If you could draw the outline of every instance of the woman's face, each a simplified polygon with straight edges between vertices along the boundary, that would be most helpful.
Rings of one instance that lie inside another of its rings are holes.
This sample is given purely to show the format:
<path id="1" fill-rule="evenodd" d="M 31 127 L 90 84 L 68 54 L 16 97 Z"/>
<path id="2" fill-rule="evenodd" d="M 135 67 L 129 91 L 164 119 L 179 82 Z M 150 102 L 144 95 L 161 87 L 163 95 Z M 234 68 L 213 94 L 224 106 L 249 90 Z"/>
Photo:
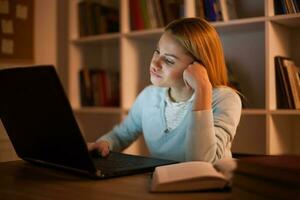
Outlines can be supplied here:
<path id="1" fill-rule="evenodd" d="M 183 80 L 183 72 L 194 60 L 180 44 L 174 37 L 171 32 L 166 31 L 161 37 L 159 41 L 156 49 L 153 55 L 150 66 L 150 78 L 153 85 L 161 87 L 183 87 L 185 84 Z"/>

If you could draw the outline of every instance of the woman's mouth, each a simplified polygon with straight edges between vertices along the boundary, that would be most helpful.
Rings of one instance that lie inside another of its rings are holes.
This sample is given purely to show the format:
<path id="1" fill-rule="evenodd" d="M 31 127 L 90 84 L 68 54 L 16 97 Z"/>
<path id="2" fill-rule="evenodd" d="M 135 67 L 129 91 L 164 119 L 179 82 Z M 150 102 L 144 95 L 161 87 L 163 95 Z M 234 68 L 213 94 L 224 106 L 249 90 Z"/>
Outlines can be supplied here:
<path id="1" fill-rule="evenodd" d="M 151 70 L 150 71 L 150 75 L 155 77 L 158 78 L 162 78 L 162 76 Z"/>

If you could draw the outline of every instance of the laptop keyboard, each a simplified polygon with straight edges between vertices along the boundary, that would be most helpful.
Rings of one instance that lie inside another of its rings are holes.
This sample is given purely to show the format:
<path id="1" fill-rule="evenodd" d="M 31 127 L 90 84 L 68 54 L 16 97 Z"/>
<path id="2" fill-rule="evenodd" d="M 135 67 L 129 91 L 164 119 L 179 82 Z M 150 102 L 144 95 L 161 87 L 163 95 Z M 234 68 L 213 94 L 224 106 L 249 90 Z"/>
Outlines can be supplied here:
<path id="1" fill-rule="evenodd" d="M 121 153 L 114 152 L 110 152 L 108 156 L 106 157 L 101 157 L 101 155 L 93 155 L 93 159 L 96 166 L 98 168 L 103 170 L 104 169 L 112 169 L 110 168 L 119 169 L 138 168 L 145 165 L 149 165 L 153 164 L 153 159 L 148 158 L 146 157 L 138 156 L 134 156 Z"/>

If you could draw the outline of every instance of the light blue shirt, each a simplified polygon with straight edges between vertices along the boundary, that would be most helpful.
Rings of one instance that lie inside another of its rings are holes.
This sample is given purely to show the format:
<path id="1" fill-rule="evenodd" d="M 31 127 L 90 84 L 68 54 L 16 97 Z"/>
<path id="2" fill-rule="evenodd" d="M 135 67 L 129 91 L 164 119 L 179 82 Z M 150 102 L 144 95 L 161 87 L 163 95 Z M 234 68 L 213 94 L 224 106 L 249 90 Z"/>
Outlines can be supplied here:
<path id="1" fill-rule="evenodd" d="M 114 151 L 120 151 L 130 145 L 143 132 L 145 141 L 151 156 L 166 159 L 180 161 L 200 160 L 214 163 L 216 160 L 226 157 L 231 157 L 231 145 L 236 132 L 237 126 L 239 122 L 241 113 L 241 100 L 237 93 L 233 90 L 227 87 L 221 87 L 213 89 L 212 105 L 212 109 L 201 111 L 192 111 L 192 104 L 189 105 L 187 114 L 176 128 L 170 131 L 166 131 L 167 129 L 165 117 L 165 108 L 166 88 L 162 88 L 154 86 L 148 86 L 141 92 L 135 101 L 128 115 L 124 121 L 115 127 L 108 133 L 99 138 L 98 140 L 106 140 L 110 145 L 110 149 Z"/>

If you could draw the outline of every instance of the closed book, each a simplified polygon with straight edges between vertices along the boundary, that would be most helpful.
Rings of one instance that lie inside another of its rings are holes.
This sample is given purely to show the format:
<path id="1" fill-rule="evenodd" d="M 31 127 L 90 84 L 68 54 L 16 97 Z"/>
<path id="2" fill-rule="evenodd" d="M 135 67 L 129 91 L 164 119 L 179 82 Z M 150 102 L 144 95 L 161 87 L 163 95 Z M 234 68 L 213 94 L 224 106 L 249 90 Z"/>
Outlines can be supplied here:
<path id="1" fill-rule="evenodd" d="M 140 6 L 142 7 L 140 7 L 143 23 L 144 21 L 144 28 L 147 29 L 151 28 L 150 20 L 148 12 L 147 4 L 146 0 L 140 0 Z"/>
<path id="2" fill-rule="evenodd" d="M 274 181 L 279 181 L 291 184 L 300 184 L 300 156 L 292 155 L 266 155 L 264 156 L 258 156 L 243 158 L 237 161 L 237 168 L 235 173 L 240 173 L 249 175 L 257 177 L 270 179 Z"/>
<path id="3" fill-rule="evenodd" d="M 215 12 L 214 5 L 214 0 L 205 0 L 204 4 L 205 6 L 205 16 L 208 21 L 217 21 L 217 16 Z"/>
<path id="4" fill-rule="evenodd" d="M 284 59 L 283 61 L 284 67 L 285 67 L 287 72 L 290 85 L 292 95 L 291 95 L 293 99 L 295 108 L 298 109 L 300 109 L 300 88 L 297 87 L 297 78 L 298 74 L 294 72 L 298 72 L 297 71 L 295 64 L 292 60 L 288 59 Z"/>
<path id="5" fill-rule="evenodd" d="M 231 19 L 236 19 L 238 18 L 236 8 L 235 1 L 233 0 L 220 0 L 220 5 L 222 16 L 224 21 L 233 20 Z"/>
<path id="6" fill-rule="evenodd" d="M 89 69 L 85 68 L 84 68 L 79 72 L 80 86 L 80 90 L 81 106 L 92 106 L 93 104 L 93 93 L 92 89 L 91 80 Z"/>
<path id="7" fill-rule="evenodd" d="M 134 30 L 141 30 L 145 28 L 145 25 L 143 20 L 142 13 L 141 9 L 140 0 L 131 0 L 129 1 L 130 11 L 130 15 L 131 29 Z"/>
<path id="8" fill-rule="evenodd" d="M 283 10 L 282 0 L 274 0 L 274 7 L 275 15 L 279 15 L 284 14 L 284 8 Z"/>
<path id="9" fill-rule="evenodd" d="M 271 199 L 300 199 L 300 183 L 296 184 L 288 183 L 290 182 L 277 181 L 271 180 L 273 179 L 257 177 L 253 175 L 249 175 L 235 172 L 233 177 L 232 184 L 232 188 L 238 187 L 248 191 L 252 193 L 255 193 L 259 195 L 264 196 Z"/>
<path id="10" fill-rule="evenodd" d="M 163 27 L 165 24 L 164 19 L 163 6 L 161 4 L 161 0 L 153 0 L 153 2 L 155 13 L 154 13 L 157 20 L 158 26 L 159 27 Z"/>
<path id="11" fill-rule="evenodd" d="M 200 0 L 195 2 L 196 6 L 195 5 L 196 9 L 196 16 L 200 17 L 201 18 L 205 18 L 205 13 L 204 0 Z"/>
<path id="12" fill-rule="evenodd" d="M 156 12 L 154 3 L 156 2 L 154 1 L 148 1 L 150 0 L 146 1 L 147 7 L 147 12 L 149 16 L 150 27 L 152 28 L 156 28 L 160 27 L 158 25 L 158 20 L 155 12 Z"/>
<path id="13" fill-rule="evenodd" d="M 275 63 L 276 73 L 278 72 L 278 74 L 276 74 L 276 83 L 277 82 L 279 83 L 281 81 L 284 87 L 284 94 L 287 96 L 281 98 L 286 98 L 287 104 L 288 102 L 288 107 L 286 108 L 293 109 L 295 108 L 294 100 L 292 94 L 291 84 L 288 76 L 288 72 L 287 69 L 284 64 L 284 60 L 290 60 L 290 59 L 285 57 L 279 56 L 275 56 Z M 277 94 L 277 98 L 280 98 L 278 95 Z"/>
<path id="14" fill-rule="evenodd" d="M 236 161 L 233 159 L 222 159 L 217 162 L 214 165 L 210 163 L 201 161 L 192 161 L 169 165 L 164 166 L 156 167 L 153 173 L 150 187 L 150 191 L 155 192 L 166 192 L 189 191 L 203 190 L 218 189 L 222 189 L 227 187 L 225 186 L 230 186 L 230 182 L 232 175 L 233 171 L 236 166 Z"/>
<path id="15" fill-rule="evenodd" d="M 93 30 L 93 21 L 91 13 L 91 3 L 88 1 L 82 1 L 78 3 L 78 11 L 79 29 L 79 33 L 81 37 L 84 36 L 92 35 L 94 31 Z"/>
<path id="16" fill-rule="evenodd" d="M 274 59 L 275 67 L 275 72 L 276 90 L 276 100 L 277 108 L 289 108 L 289 102 L 288 98 L 286 82 L 283 80 L 285 80 L 283 71 L 282 66 L 281 60 L 279 58 L 275 57 Z"/>

